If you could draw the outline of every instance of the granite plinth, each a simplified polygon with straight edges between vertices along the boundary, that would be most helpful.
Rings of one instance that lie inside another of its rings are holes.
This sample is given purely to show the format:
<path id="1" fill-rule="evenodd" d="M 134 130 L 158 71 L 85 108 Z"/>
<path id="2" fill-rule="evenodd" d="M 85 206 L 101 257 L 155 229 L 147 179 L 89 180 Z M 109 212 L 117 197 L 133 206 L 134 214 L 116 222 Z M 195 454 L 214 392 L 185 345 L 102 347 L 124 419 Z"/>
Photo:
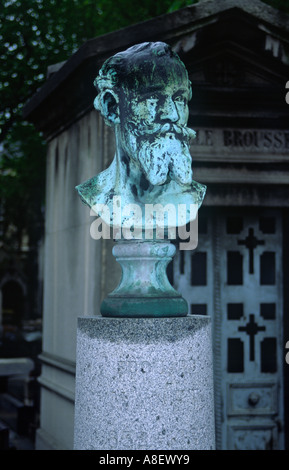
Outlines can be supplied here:
<path id="1" fill-rule="evenodd" d="M 124 318 L 82 317 L 78 319 L 75 418 L 75 438 L 74 449 L 79 450 L 209 450 L 215 448 L 213 379 L 210 318 L 196 315 L 173 318 Z"/>

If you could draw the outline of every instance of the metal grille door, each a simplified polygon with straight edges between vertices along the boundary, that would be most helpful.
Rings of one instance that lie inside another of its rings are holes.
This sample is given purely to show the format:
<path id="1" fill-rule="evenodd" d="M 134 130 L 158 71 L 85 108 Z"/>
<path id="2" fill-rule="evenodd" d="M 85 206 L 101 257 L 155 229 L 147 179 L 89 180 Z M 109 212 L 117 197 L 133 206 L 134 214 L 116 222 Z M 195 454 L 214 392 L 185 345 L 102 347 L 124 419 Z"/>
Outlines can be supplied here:
<path id="1" fill-rule="evenodd" d="M 282 288 L 283 284 L 282 269 L 282 237 L 281 214 L 277 211 L 228 210 L 217 216 L 199 217 L 199 243 L 196 250 L 179 252 L 174 261 L 174 284 L 190 304 L 191 313 L 211 315 L 213 326 L 213 348 L 214 352 L 217 438 L 217 447 L 223 449 L 283 449 L 283 423 L 282 330 Z"/>

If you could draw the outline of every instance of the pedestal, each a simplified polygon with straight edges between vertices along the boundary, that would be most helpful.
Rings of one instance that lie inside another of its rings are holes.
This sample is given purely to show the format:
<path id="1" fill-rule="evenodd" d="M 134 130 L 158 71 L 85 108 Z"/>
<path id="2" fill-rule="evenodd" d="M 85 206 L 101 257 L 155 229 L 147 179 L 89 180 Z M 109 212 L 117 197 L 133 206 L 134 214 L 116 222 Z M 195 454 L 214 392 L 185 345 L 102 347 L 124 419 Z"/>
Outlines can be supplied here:
<path id="1" fill-rule="evenodd" d="M 176 249 L 174 245 L 168 241 L 162 240 L 155 241 L 131 240 L 118 240 L 113 248 L 113 254 L 121 266 L 122 270 L 122 276 L 118 287 L 103 300 L 100 309 L 102 316 L 109 317 L 169 317 L 186 316 L 188 312 L 188 305 L 186 301 L 173 287 L 168 280 L 166 270 L 168 264 L 172 259 L 175 253 Z"/>
<path id="2" fill-rule="evenodd" d="M 201 316 L 192 316 L 173 318 L 125 318 L 83 317 L 78 319 L 76 385 L 75 420 L 75 449 L 80 450 L 206 450 L 215 448 L 213 379 L 210 318 Z"/>

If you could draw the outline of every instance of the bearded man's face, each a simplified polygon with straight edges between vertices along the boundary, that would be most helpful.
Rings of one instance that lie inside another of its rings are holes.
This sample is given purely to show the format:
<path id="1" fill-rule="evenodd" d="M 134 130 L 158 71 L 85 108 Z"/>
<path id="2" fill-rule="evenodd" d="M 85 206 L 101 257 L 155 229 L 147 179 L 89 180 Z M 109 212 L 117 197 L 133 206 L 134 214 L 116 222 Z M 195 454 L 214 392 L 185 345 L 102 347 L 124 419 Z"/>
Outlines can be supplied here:
<path id="1" fill-rule="evenodd" d="M 153 185 L 163 185 L 169 178 L 181 184 L 190 184 L 192 180 L 191 158 L 189 150 L 189 143 L 195 133 L 186 126 L 189 114 L 188 103 L 190 96 L 189 84 L 186 76 L 174 75 L 169 73 L 165 78 L 156 72 L 145 85 L 138 87 L 134 90 L 126 90 L 120 117 L 122 147 L 126 153 L 140 168 L 149 182 Z M 172 62 L 168 67 L 174 67 Z"/>

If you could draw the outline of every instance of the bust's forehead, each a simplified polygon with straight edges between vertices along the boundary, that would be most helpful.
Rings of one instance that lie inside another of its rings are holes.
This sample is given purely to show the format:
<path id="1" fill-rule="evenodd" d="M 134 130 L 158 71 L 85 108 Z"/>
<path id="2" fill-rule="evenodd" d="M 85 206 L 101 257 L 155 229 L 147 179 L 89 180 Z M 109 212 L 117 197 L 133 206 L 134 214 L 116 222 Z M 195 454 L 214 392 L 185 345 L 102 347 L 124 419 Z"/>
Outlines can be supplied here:
<path id="1" fill-rule="evenodd" d="M 128 68 L 125 78 L 120 85 L 127 90 L 144 92 L 150 88 L 158 88 L 158 90 L 164 89 L 169 86 L 177 88 L 190 88 L 190 84 L 185 66 L 177 58 L 168 56 L 154 57 L 150 56 L 144 60 L 137 63 L 133 63 L 132 66 Z"/>

